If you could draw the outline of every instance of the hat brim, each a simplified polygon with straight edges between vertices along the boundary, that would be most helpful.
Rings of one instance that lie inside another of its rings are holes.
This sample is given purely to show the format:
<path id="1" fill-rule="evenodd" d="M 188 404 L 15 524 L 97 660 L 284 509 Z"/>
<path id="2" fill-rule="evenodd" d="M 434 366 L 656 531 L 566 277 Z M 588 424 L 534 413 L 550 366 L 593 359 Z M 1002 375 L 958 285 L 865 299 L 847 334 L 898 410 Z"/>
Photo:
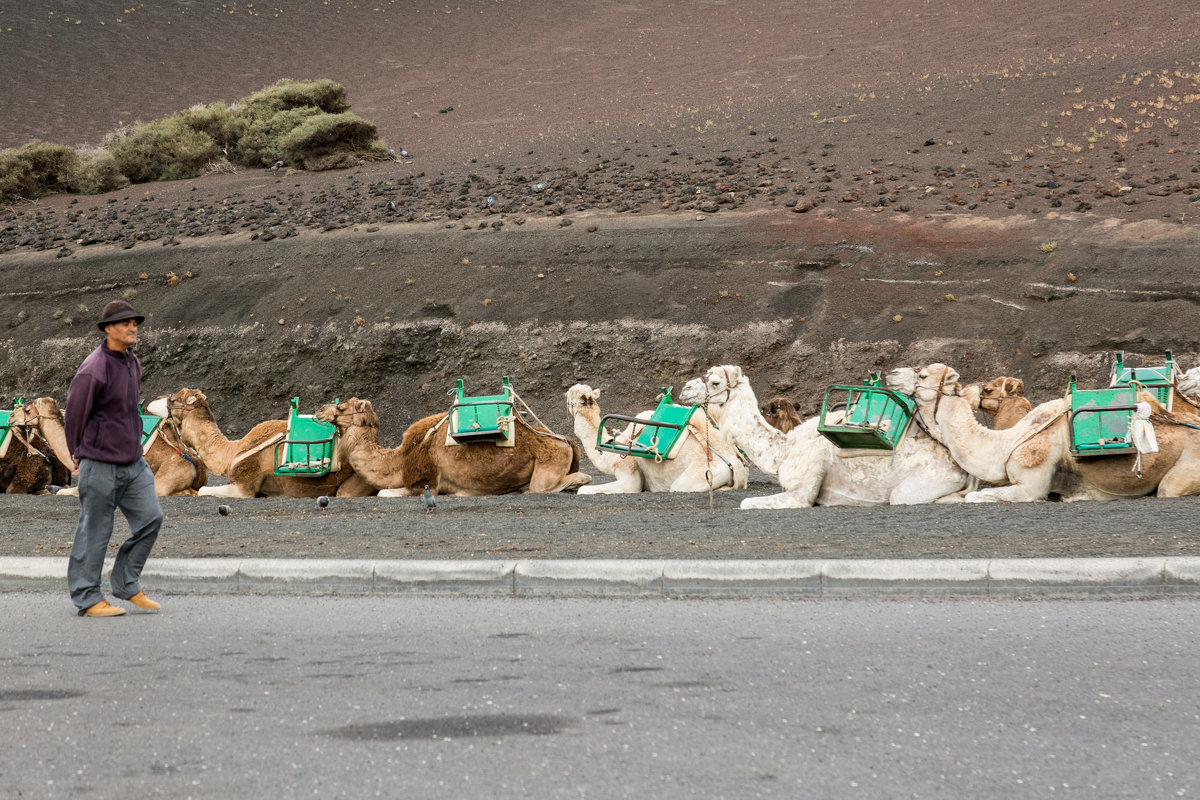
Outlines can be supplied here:
<path id="1" fill-rule="evenodd" d="M 131 311 L 124 312 L 120 312 L 102 320 L 97 323 L 100 330 L 104 331 L 107 325 L 131 319 L 135 320 L 140 326 L 146 317 Z"/>

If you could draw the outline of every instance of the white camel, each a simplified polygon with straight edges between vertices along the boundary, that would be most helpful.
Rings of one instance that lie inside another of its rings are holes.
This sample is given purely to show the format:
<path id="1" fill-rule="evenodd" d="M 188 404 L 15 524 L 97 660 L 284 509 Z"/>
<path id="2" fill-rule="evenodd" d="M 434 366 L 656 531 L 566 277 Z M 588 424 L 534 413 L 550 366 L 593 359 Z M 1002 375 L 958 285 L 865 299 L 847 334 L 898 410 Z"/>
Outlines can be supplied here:
<path id="1" fill-rule="evenodd" d="M 1043 500 L 1053 491 L 1063 491 L 1059 482 L 1067 483 L 1070 499 L 1108 500 L 1142 496 L 1156 492 L 1158 496 L 1179 496 L 1200 493 L 1200 432 L 1181 424 L 1169 424 L 1179 416 L 1170 414 L 1147 393 L 1139 393 L 1139 400 L 1147 402 L 1161 424 L 1153 425 L 1159 451 L 1139 455 L 1107 455 L 1077 459 L 1071 454 L 1068 415 L 1072 406 L 1069 399 L 1059 398 L 1035 407 L 1011 428 L 996 431 L 979 424 L 969 400 L 959 393 L 957 371 L 936 362 L 917 371 L 906 368 L 891 371 L 888 384 L 914 397 L 931 433 L 947 446 L 958 464 L 982 482 L 1005 485 L 984 488 L 966 495 L 966 502 L 1019 502 Z"/>
<path id="2" fill-rule="evenodd" d="M 697 410 L 689 421 L 687 430 L 671 458 L 662 459 L 628 456 L 598 449 L 597 444 L 601 415 L 598 403 L 599 390 L 584 384 L 575 384 L 566 393 L 568 411 L 574 419 L 574 430 L 589 458 L 598 470 L 615 477 L 615 481 L 579 487 L 578 494 L 595 494 L 651 492 L 696 492 L 727 488 L 742 489 L 746 488 L 749 472 L 733 445 L 728 442 L 722 432 L 710 424 L 702 411 Z M 643 429 L 632 423 L 616 437 L 618 442 L 632 442 Z M 653 412 L 645 411 L 636 416 L 647 420 Z"/>
<path id="3" fill-rule="evenodd" d="M 679 397 L 680 403 L 706 405 L 707 411 L 735 445 L 744 451 L 758 468 L 777 477 L 784 491 L 773 495 L 744 499 L 742 509 L 797 508 L 818 505 L 894 505 L 960 501 L 959 493 L 973 484 L 968 474 L 955 464 L 948 451 L 925 434 L 914 422 L 893 452 L 877 455 L 846 454 L 817 431 L 819 417 L 812 418 L 785 434 L 769 425 L 763 417 L 748 380 L 739 366 L 713 366 L 704 377 L 688 381 Z"/>

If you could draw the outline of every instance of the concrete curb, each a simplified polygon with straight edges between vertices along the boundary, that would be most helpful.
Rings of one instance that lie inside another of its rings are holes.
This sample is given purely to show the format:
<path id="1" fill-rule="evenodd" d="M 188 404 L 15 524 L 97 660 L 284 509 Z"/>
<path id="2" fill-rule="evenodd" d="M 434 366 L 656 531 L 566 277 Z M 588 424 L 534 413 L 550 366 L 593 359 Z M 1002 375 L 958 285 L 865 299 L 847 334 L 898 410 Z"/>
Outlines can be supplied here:
<path id="1" fill-rule="evenodd" d="M 382 596 L 404 594 L 533 597 L 1027 597 L 1113 595 L 1146 597 L 1200 595 L 1200 557 L 1154 558 L 909 559 L 739 560 L 540 560 L 498 561 L 235 559 L 151 559 L 142 578 L 148 591 L 176 594 L 319 595 Z M 65 591 L 67 558 L 5 557 L 0 559 L 0 591 Z"/>

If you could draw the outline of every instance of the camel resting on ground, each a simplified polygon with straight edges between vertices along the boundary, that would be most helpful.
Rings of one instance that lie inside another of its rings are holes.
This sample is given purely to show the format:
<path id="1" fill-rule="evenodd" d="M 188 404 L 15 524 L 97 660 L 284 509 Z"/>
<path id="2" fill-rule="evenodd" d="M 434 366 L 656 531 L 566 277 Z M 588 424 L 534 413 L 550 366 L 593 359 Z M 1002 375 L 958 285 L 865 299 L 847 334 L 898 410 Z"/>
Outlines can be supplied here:
<path id="1" fill-rule="evenodd" d="M 6 447 L 4 441 L 5 437 L 0 434 L 0 446 L 3 450 L 0 460 L 0 487 L 10 494 L 49 494 L 48 485 L 66 486 L 70 484 L 70 457 L 67 452 L 65 433 L 57 404 L 52 398 L 44 397 L 16 406 L 9 417 L 9 430 Z M 43 419 L 47 423 L 43 432 Z"/>
<path id="2" fill-rule="evenodd" d="M 770 400 L 762 407 L 761 412 L 767 423 L 786 434 L 803 423 L 803 419 L 798 412 L 796 406 L 789 398 L 779 396 Z"/>
<path id="3" fill-rule="evenodd" d="M 421 419 L 407 429 L 398 448 L 384 449 L 378 443 L 379 420 L 369 400 L 352 398 L 337 404 L 328 404 L 317 410 L 316 419 L 334 423 L 342 436 L 341 454 L 363 479 L 382 490 L 379 496 L 409 496 L 422 494 L 427 484 L 432 494 L 471 496 L 513 493 L 527 487 L 532 492 L 558 492 L 577 488 L 590 482 L 591 477 L 579 471 L 579 451 L 571 442 L 539 426 L 534 426 L 517 416 L 514 421 L 514 446 L 502 447 L 491 443 L 447 444 L 446 424 L 450 415 L 446 412 Z"/>
<path id="4" fill-rule="evenodd" d="M 938 362 L 918 371 L 906 368 L 894 370 L 888 376 L 889 384 L 914 397 L 931 434 L 946 445 L 959 465 L 983 482 L 1006 485 L 987 487 L 966 495 L 967 502 L 1044 500 L 1065 472 L 1076 487 L 1074 494 L 1101 501 L 1155 494 L 1159 496 L 1180 496 L 1200 493 L 1200 431 L 1170 422 L 1172 418 L 1150 394 L 1139 393 L 1139 400 L 1151 404 L 1158 452 L 1135 455 L 1112 455 L 1077 458 L 1071 455 L 1068 422 L 1070 399 L 1058 399 L 1036 406 L 1021 421 L 1008 430 L 990 430 L 976 421 L 972 407 L 958 388 L 958 372 Z"/>
<path id="5" fill-rule="evenodd" d="M 317 497 L 323 495 L 350 496 L 370 496 L 375 488 L 361 478 L 345 460 L 339 469 L 324 476 L 275 476 L 274 471 L 275 445 L 286 437 L 288 423 L 284 420 L 272 420 L 259 423 L 242 439 L 231 442 L 220 430 L 204 395 L 201 391 L 184 388 L 174 394 L 156 399 L 146 406 L 147 411 L 171 421 L 181 433 L 183 442 L 198 452 L 211 474 L 228 477 L 230 484 L 223 486 L 205 486 L 198 491 L 200 495 L 231 497 L 281 496 L 290 497 Z"/>
<path id="6" fill-rule="evenodd" d="M 657 492 L 691 492 L 730 488 L 741 489 L 746 487 L 749 472 L 736 450 L 699 410 L 694 413 L 688 423 L 686 437 L 678 446 L 672 458 L 660 460 L 599 450 L 596 445 L 602 415 L 598 404 L 599 390 L 584 384 L 575 384 L 566 393 L 567 407 L 574 420 L 574 430 L 589 458 L 599 471 L 615 476 L 615 481 L 582 487 L 578 494 Z M 616 437 L 618 442 L 633 442 L 645 427 L 631 423 Z M 647 411 L 636 416 L 648 419 L 653 412 Z"/>
<path id="7" fill-rule="evenodd" d="M 685 404 L 700 403 L 735 445 L 745 451 L 758 468 L 777 477 L 784 491 L 774 495 L 744 499 L 740 508 L 795 508 L 815 505 L 852 505 L 859 506 L 959 501 L 957 493 L 971 485 L 969 475 L 955 464 L 947 451 L 912 423 L 894 453 L 849 457 L 816 430 L 820 419 L 814 416 L 786 434 L 770 426 L 762 416 L 747 377 L 738 366 L 719 366 L 710 368 L 704 377 L 688 381 L 678 399 Z"/>
<path id="8" fill-rule="evenodd" d="M 195 495 L 207 482 L 207 470 L 200 456 L 182 442 L 179 432 L 164 419 L 143 450 L 143 456 L 154 475 L 156 495 L 160 496 L 179 495 Z M 65 464 L 71 464 L 71 456 L 67 449 L 66 436 L 61 414 L 55 401 L 47 397 L 36 400 L 37 408 L 38 427 L 42 434 L 51 444 L 58 459 Z M 78 495 L 78 487 L 70 487 L 59 494 Z"/>

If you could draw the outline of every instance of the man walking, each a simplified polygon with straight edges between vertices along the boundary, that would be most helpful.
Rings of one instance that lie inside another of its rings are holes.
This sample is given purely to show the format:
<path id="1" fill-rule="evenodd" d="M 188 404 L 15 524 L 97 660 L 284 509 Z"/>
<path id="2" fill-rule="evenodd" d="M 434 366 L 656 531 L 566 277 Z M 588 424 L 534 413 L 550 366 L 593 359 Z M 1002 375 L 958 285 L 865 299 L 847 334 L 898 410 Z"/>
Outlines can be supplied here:
<path id="1" fill-rule="evenodd" d="M 83 362 L 70 385 L 65 413 L 66 436 L 78 481 L 81 512 L 68 565 L 68 588 L 80 616 L 104 617 L 125 615 L 125 609 L 111 605 L 103 596 L 100 585 L 104 559 L 113 530 L 114 510 L 119 507 L 130 525 L 131 535 L 118 550 L 110 578 L 113 595 L 145 611 L 159 611 L 160 605 L 146 597 L 138 580 L 164 519 L 155 490 L 153 474 L 142 456 L 139 406 L 141 365 L 131 348 L 137 342 L 138 326 L 144 319 L 129 303 L 117 300 L 107 304 L 97 325 L 107 338 Z"/>

